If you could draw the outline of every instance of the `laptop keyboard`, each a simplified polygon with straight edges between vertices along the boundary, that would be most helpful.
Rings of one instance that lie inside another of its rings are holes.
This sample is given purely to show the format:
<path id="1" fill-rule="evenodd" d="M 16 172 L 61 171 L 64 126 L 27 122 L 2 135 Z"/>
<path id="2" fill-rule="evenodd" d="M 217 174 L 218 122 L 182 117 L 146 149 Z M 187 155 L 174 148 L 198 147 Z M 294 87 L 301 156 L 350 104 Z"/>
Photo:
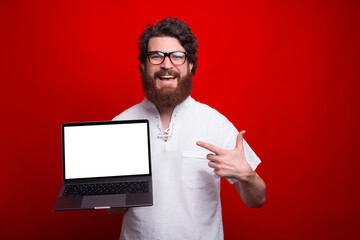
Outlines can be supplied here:
<path id="1" fill-rule="evenodd" d="M 69 184 L 65 186 L 64 196 L 84 196 L 97 195 L 120 194 L 127 194 L 144 193 L 148 192 L 148 181 L 133 181 L 131 182 L 117 182 L 95 183 Z"/>

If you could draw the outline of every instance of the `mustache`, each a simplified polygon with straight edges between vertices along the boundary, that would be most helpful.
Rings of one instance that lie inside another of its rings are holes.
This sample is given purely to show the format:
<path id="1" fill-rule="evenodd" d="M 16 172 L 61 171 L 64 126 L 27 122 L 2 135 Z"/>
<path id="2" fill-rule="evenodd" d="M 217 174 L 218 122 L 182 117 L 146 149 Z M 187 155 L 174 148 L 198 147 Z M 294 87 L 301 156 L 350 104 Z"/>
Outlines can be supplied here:
<path id="1" fill-rule="evenodd" d="M 180 79 L 180 73 L 176 72 L 172 70 L 161 70 L 154 73 L 154 79 L 155 79 L 161 76 L 167 75 L 171 75 L 179 79 Z"/>

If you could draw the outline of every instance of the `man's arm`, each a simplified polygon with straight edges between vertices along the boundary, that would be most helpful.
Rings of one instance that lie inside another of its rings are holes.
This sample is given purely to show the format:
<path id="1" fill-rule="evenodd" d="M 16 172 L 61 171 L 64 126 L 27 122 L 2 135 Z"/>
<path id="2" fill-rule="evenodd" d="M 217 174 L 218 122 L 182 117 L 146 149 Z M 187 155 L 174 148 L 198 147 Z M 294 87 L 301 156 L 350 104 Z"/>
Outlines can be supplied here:
<path id="1" fill-rule="evenodd" d="M 265 202 L 265 195 L 266 187 L 264 182 L 256 172 L 252 170 L 252 169 L 246 160 L 243 147 L 243 136 L 245 133 L 245 131 L 241 131 L 237 136 L 236 145 L 233 150 L 224 150 L 213 145 L 208 143 L 202 142 L 197 142 L 197 146 L 198 145 L 214 153 L 212 153 L 207 155 L 207 159 L 209 159 L 208 167 L 214 168 L 214 172 L 219 176 L 229 178 L 236 180 L 235 187 L 242 200 L 247 206 L 256 208 L 260 208 Z"/>
<path id="2" fill-rule="evenodd" d="M 264 182 L 256 172 L 254 171 L 252 176 L 246 181 L 239 181 L 234 183 L 236 189 L 242 200 L 247 206 L 255 208 L 260 208 L 265 202 L 265 195 L 266 187 Z"/>

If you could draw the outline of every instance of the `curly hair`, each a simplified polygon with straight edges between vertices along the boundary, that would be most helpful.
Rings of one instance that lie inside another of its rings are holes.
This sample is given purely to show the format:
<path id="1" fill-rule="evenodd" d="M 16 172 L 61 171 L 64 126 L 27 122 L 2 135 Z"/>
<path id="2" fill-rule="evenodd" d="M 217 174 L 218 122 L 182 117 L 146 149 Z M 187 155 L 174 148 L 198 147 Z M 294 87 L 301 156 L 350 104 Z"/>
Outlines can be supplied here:
<path id="1" fill-rule="evenodd" d="M 193 64 L 192 72 L 191 70 L 192 75 L 195 75 L 196 70 L 197 66 L 197 62 L 198 42 L 196 41 L 196 37 L 192 32 L 189 26 L 185 22 L 181 21 L 176 18 L 165 18 L 160 21 L 157 21 L 154 25 L 148 24 L 141 35 L 138 40 L 139 60 L 141 64 L 145 64 L 147 57 L 147 53 L 149 40 L 153 37 L 164 37 L 164 36 L 177 38 L 181 44 L 184 48 L 187 54 L 187 61 Z M 141 66 L 139 71 L 142 71 Z"/>

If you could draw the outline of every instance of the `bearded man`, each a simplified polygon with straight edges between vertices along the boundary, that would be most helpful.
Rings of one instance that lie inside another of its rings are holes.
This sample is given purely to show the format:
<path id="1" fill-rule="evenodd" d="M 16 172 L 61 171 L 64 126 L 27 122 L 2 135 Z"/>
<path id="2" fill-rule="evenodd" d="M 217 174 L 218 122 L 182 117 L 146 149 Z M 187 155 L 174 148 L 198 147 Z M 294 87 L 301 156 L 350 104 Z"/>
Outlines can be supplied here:
<path id="1" fill-rule="evenodd" d="M 198 43 L 189 26 L 176 18 L 166 18 L 153 25 L 148 25 L 139 39 L 139 58 L 142 83 L 146 98 L 140 103 L 130 108 L 114 118 L 114 120 L 137 119 L 148 119 L 150 126 L 153 187 L 153 206 L 124 209 L 112 209 L 107 211 L 113 215 L 125 212 L 120 239 L 223 239 L 223 232 L 220 197 L 220 177 L 226 178 L 236 189 L 243 202 L 250 207 L 259 208 L 265 203 L 265 183 L 254 170 L 261 161 L 252 150 L 243 138 L 245 131 L 239 132 L 225 117 L 215 110 L 194 100 L 190 95 L 192 90 L 192 77 L 196 73 Z"/>

